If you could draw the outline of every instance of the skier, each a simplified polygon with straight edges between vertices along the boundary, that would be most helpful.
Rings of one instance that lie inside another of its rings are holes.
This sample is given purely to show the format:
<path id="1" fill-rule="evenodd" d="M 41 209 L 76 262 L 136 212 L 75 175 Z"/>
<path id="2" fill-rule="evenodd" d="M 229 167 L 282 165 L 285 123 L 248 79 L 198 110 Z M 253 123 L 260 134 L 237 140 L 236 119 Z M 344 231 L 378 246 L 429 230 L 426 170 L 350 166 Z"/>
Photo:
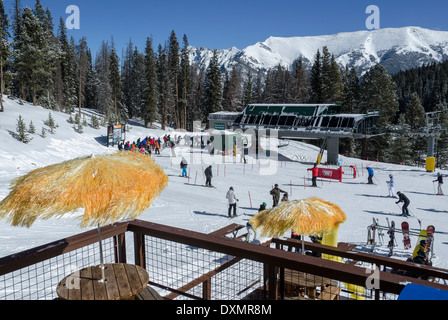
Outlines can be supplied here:
<path id="1" fill-rule="evenodd" d="M 441 173 L 439 172 L 437 176 L 437 179 L 432 182 L 438 182 L 438 191 L 437 195 L 443 195 L 442 187 L 443 183 L 443 177 Z"/>
<path id="2" fill-rule="evenodd" d="M 395 199 L 394 190 L 394 178 L 392 174 L 389 175 L 390 180 L 388 181 L 386 181 L 388 185 L 389 189 L 389 196 L 387 197 L 394 197 Z"/>
<path id="3" fill-rule="evenodd" d="M 280 198 L 280 194 L 282 193 L 286 193 L 286 192 L 280 189 L 279 190 L 278 184 L 275 184 L 275 186 L 270 192 L 270 193 L 273 197 L 273 207 L 277 206 L 277 205 L 279 202 Z"/>
<path id="4" fill-rule="evenodd" d="M 236 217 L 236 205 L 239 200 L 235 196 L 233 187 L 230 187 L 228 193 L 227 191 L 226 197 L 228 200 L 229 205 L 228 212 L 228 216 L 231 217 L 232 217 L 231 213 L 232 207 L 233 209 L 233 217 Z"/>
<path id="5" fill-rule="evenodd" d="M 258 212 L 260 212 L 266 210 L 267 205 L 264 201 L 260 206 L 258 210 Z"/>
<path id="6" fill-rule="evenodd" d="M 180 163 L 180 167 L 182 170 L 182 177 L 187 177 L 187 168 L 188 164 L 184 157 L 183 157 Z"/>
<path id="7" fill-rule="evenodd" d="M 317 183 L 316 183 L 318 175 L 319 170 L 317 166 L 317 162 L 316 164 L 315 162 L 313 167 L 314 168 L 308 169 L 308 171 L 312 171 L 312 187 L 317 187 Z"/>
<path id="8" fill-rule="evenodd" d="M 283 202 L 285 202 L 289 201 L 288 197 L 288 193 L 285 193 L 282 198 L 281 200 L 281 204 Z"/>
<path id="9" fill-rule="evenodd" d="M 368 184 L 373 184 L 373 180 L 374 172 L 372 168 L 371 167 L 367 167 L 368 175 L 369 175 L 368 178 Z"/>
<path id="10" fill-rule="evenodd" d="M 402 209 L 402 216 L 406 217 L 410 216 L 409 212 L 408 207 L 410 203 L 410 201 L 404 194 L 399 191 L 398 193 L 397 191 L 398 198 L 399 196 L 399 201 L 396 202 L 396 204 L 403 202 L 404 203 Z"/>
<path id="11" fill-rule="evenodd" d="M 212 171 L 212 167 L 210 164 L 210 166 L 206 168 L 204 172 L 206 177 L 206 186 L 211 187 L 212 187 L 211 182 L 212 177 L 213 177 Z"/>

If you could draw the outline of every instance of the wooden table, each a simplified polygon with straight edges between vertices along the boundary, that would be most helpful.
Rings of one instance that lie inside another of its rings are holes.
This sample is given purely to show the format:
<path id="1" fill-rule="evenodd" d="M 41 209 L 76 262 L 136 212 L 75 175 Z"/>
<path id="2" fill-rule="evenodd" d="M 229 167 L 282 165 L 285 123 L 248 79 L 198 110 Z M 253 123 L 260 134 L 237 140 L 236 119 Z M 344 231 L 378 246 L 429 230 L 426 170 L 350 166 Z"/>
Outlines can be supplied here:
<path id="1" fill-rule="evenodd" d="M 57 293 L 60 299 L 67 300 L 123 300 L 132 299 L 147 286 L 149 280 L 149 276 L 145 269 L 135 265 L 125 264 L 104 264 L 105 281 L 101 280 L 102 279 L 100 266 L 92 266 L 73 273 L 60 281 L 57 287 Z"/>
<path id="2" fill-rule="evenodd" d="M 323 287 L 331 283 L 331 279 L 311 274 L 289 269 L 284 269 L 284 281 L 286 289 L 291 288 L 295 286 L 305 288 L 305 292 L 309 298 L 314 299 L 316 298 L 316 287 Z"/>

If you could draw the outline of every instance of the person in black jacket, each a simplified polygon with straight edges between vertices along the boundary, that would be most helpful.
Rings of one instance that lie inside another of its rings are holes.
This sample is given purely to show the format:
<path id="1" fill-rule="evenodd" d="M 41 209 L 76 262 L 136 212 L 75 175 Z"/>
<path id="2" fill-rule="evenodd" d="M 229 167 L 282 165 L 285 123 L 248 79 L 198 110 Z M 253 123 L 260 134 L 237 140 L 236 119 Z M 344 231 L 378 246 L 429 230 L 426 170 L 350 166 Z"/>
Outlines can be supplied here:
<path id="1" fill-rule="evenodd" d="M 404 194 L 399 191 L 397 194 L 399 198 L 399 200 L 395 203 L 397 204 L 401 202 L 403 202 L 402 211 L 402 216 L 406 217 L 409 216 L 410 216 L 408 208 L 409 204 L 410 204 L 410 200 Z"/>
<path id="2" fill-rule="evenodd" d="M 436 180 L 432 181 L 434 182 L 438 181 L 438 191 L 437 195 L 443 195 L 442 187 L 443 183 L 443 177 L 441 173 L 439 172 Z"/>
<path id="3" fill-rule="evenodd" d="M 211 182 L 211 180 L 213 176 L 212 171 L 212 167 L 210 164 L 210 166 L 206 168 L 204 172 L 206 179 L 206 186 L 211 187 L 212 187 Z"/>

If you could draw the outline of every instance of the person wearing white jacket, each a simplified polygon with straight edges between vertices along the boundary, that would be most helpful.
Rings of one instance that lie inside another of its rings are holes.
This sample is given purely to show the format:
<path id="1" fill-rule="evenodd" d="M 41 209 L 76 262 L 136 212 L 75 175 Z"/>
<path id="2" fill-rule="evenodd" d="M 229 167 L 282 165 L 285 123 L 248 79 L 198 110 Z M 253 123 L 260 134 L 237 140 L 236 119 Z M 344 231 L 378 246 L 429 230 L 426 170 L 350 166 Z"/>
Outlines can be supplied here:
<path id="1" fill-rule="evenodd" d="M 228 193 L 227 191 L 226 197 L 228 200 L 229 205 L 228 212 L 228 216 L 231 217 L 232 217 L 231 212 L 233 207 L 233 217 L 236 217 L 236 205 L 237 201 L 239 201 L 235 196 L 233 187 L 230 187 Z"/>

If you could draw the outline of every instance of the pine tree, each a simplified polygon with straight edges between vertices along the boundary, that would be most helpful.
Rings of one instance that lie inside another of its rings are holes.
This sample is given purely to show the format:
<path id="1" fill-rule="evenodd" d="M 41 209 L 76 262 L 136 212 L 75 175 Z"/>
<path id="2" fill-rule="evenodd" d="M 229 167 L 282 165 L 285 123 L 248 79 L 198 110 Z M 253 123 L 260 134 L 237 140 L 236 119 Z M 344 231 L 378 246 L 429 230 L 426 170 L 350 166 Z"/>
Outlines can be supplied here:
<path id="1" fill-rule="evenodd" d="M 222 96 L 222 91 L 221 74 L 220 69 L 218 63 L 217 50 L 214 50 L 212 58 L 206 72 L 204 88 L 204 99 L 205 109 L 209 113 L 214 113 L 222 110 L 222 104 L 221 106 Z"/>
<path id="2" fill-rule="evenodd" d="M 78 57 L 78 110 L 80 116 L 81 114 L 81 109 L 83 104 L 85 105 L 86 96 L 85 98 L 87 82 L 87 77 L 89 70 L 89 55 L 86 37 L 82 37 L 79 42 L 79 46 L 77 55 Z"/>
<path id="3" fill-rule="evenodd" d="M 205 78 L 205 68 L 200 66 L 198 62 L 196 62 L 191 65 L 191 81 L 190 79 L 191 85 L 191 94 L 190 101 L 191 117 L 193 121 L 195 120 L 206 121 L 206 118 L 203 116 L 206 114 L 206 110 L 204 108 L 203 101 L 203 97 Z"/>
<path id="4" fill-rule="evenodd" d="M 34 125 L 32 121 L 32 119 L 29 124 L 28 133 L 33 134 L 35 134 L 36 130 Z"/>
<path id="5" fill-rule="evenodd" d="M 328 94 L 327 103 L 342 103 L 343 88 L 342 77 L 341 72 L 339 66 L 336 61 L 334 55 L 331 55 L 330 66 L 329 76 L 328 83 L 329 83 L 328 88 Z"/>
<path id="6" fill-rule="evenodd" d="M 300 103 L 298 104 L 306 103 L 309 99 L 309 79 L 305 68 L 303 65 L 302 59 L 297 59 L 294 63 L 292 74 L 290 89 L 290 97 L 291 103 Z"/>
<path id="7" fill-rule="evenodd" d="M 222 95 L 223 97 L 222 106 L 224 110 L 233 112 L 240 111 L 241 109 L 242 94 L 241 79 L 240 73 L 237 70 L 236 66 L 233 66 L 230 76 L 226 74 L 226 78 L 224 82 L 224 86 Z"/>
<path id="8" fill-rule="evenodd" d="M 446 104 L 439 102 L 436 107 L 436 111 L 440 112 L 439 118 L 439 122 L 438 124 L 443 131 L 441 133 L 436 142 L 436 163 L 439 168 L 443 168 L 448 169 L 448 109 Z"/>
<path id="9" fill-rule="evenodd" d="M 29 90 L 29 94 L 34 105 L 36 105 L 38 96 L 43 88 L 44 89 L 47 84 L 48 80 L 51 76 L 51 73 L 46 62 L 45 49 L 47 45 L 42 26 L 40 21 L 33 13 L 31 9 L 27 7 L 24 9 L 22 17 L 23 24 L 23 28 L 21 28 L 20 43 L 20 49 L 16 51 L 15 63 L 18 71 L 22 75 L 22 90 L 24 96 L 25 88 Z"/>
<path id="10" fill-rule="evenodd" d="M 0 0 L 0 112 L 4 112 L 3 96 L 5 88 L 5 71 L 9 62 L 9 57 L 11 53 L 10 50 L 10 44 L 8 40 L 10 35 L 8 30 L 9 28 L 9 21 L 5 11 L 3 0 Z"/>
<path id="11" fill-rule="evenodd" d="M 405 114 L 406 123 L 410 125 L 411 130 L 417 130 L 422 128 L 425 124 L 425 111 L 422 105 L 419 97 L 417 93 L 415 91 L 411 96 L 410 102 L 409 103 L 406 108 L 406 116 Z"/>
<path id="12" fill-rule="evenodd" d="M 288 103 L 290 99 L 290 90 L 289 86 L 290 80 L 290 72 L 286 68 L 279 64 L 274 68 L 272 69 L 271 76 L 271 86 L 273 102 L 276 103 Z"/>
<path id="13" fill-rule="evenodd" d="M 16 136 L 18 141 L 19 141 L 26 144 L 30 142 L 33 139 L 31 138 L 30 138 L 27 132 L 25 123 L 21 115 L 19 115 L 19 117 L 17 121 L 17 124 L 16 128 L 17 134 Z"/>
<path id="14" fill-rule="evenodd" d="M 91 120 L 91 124 L 92 128 L 97 129 L 101 128 L 100 127 L 100 124 L 97 116 L 96 115 L 92 115 Z"/>
<path id="15" fill-rule="evenodd" d="M 394 134 L 389 145 L 386 160 L 391 163 L 407 165 L 412 165 L 412 144 L 407 134 Z M 401 114 L 398 121 L 397 129 L 405 131 L 409 129 L 408 125 L 406 123 L 405 118 L 403 114 Z"/>
<path id="16" fill-rule="evenodd" d="M 179 44 L 174 30 L 172 30 L 169 40 L 168 57 L 168 69 L 169 77 L 171 84 L 171 93 L 173 104 L 171 108 L 174 113 L 175 128 L 181 128 L 180 116 L 179 103 L 179 70 L 180 65 L 179 52 Z"/>
<path id="17" fill-rule="evenodd" d="M 130 40 L 124 54 L 122 65 L 121 73 L 122 81 L 122 88 L 123 96 L 122 101 L 128 110 L 129 114 L 129 118 L 132 118 L 138 114 L 137 106 L 133 105 L 133 88 L 135 85 L 135 80 L 132 76 L 132 71 L 134 67 L 134 61 L 133 63 L 134 53 L 134 46 L 131 39 Z"/>
<path id="18" fill-rule="evenodd" d="M 323 83 L 322 68 L 321 55 L 319 49 L 315 56 L 313 64 L 311 69 L 310 76 L 310 97 L 311 103 L 324 103 Z"/>
<path id="19" fill-rule="evenodd" d="M 186 130 L 192 130 L 192 123 L 191 110 L 188 106 L 189 102 L 189 98 L 191 90 L 190 67 L 189 55 L 188 50 L 188 38 L 184 33 L 183 40 L 183 46 L 181 52 L 180 62 L 179 79 L 179 107 L 181 114 L 181 120 L 182 128 Z"/>
<path id="20" fill-rule="evenodd" d="M 55 121 L 50 111 L 48 119 L 44 122 L 50 129 L 50 133 L 53 134 L 55 133 L 55 129 L 59 126 L 58 125 Z"/>
<path id="21" fill-rule="evenodd" d="M 95 89 L 95 96 L 96 100 L 95 102 L 97 109 L 105 115 L 104 119 L 109 119 L 114 107 L 113 95 L 111 85 L 110 58 L 109 46 L 107 42 L 103 41 L 97 54 L 95 60 L 95 76 L 93 80 Z"/>
<path id="22" fill-rule="evenodd" d="M 119 64 L 118 57 L 116 53 L 115 49 L 112 45 L 112 49 L 110 53 L 110 79 L 111 83 L 112 95 L 114 105 L 115 115 L 115 119 L 114 124 L 121 122 L 123 120 L 127 121 L 128 117 L 124 107 L 123 107 L 121 99 L 122 99 L 121 78 L 119 68 Z"/>
<path id="23" fill-rule="evenodd" d="M 353 67 L 349 69 L 347 65 L 345 70 L 342 74 L 342 82 L 343 86 L 341 99 L 342 107 L 342 112 L 349 113 L 358 113 L 359 91 L 359 79 L 355 68 Z"/>
<path id="24" fill-rule="evenodd" d="M 93 65 L 92 56 L 91 52 L 89 48 L 87 48 L 87 58 L 88 62 L 87 65 L 86 82 L 84 98 L 85 108 L 95 109 L 97 108 L 96 99 L 96 87 L 97 83 L 96 81 L 98 78 Z"/>
<path id="25" fill-rule="evenodd" d="M 167 55 L 166 48 L 164 48 L 159 44 L 158 48 L 157 67 L 158 90 L 159 94 L 159 108 L 161 116 L 161 129 L 164 130 L 166 129 L 166 125 L 171 123 L 171 115 L 168 111 L 170 101 L 171 97 L 171 85 L 169 77 L 167 61 Z"/>
<path id="26" fill-rule="evenodd" d="M 12 93 L 17 96 L 20 97 L 20 101 L 25 99 L 25 73 L 23 69 L 19 67 L 20 59 L 19 54 L 24 43 L 23 38 L 23 29 L 22 10 L 20 0 L 15 0 L 14 6 L 13 21 L 13 38 L 12 47 L 13 51 L 12 58 L 13 58 L 12 71 L 15 75 L 13 80 Z"/>
<path id="27" fill-rule="evenodd" d="M 36 5 L 36 12 L 38 12 L 39 19 L 41 23 L 46 45 L 44 49 L 45 63 L 48 73 L 48 77 L 43 84 L 42 92 L 38 99 L 38 104 L 49 109 L 57 109 L 59 112 L 59 106 L 57 102 L 58 91 L 57 90 L 57 78 L 59 67 L 59 63 L 61 52 L 57 38 L 54 34 L 54 27 L 51 12 L 48 8 L 44 11 L 41 5 L 39 6 Z"/>
<path id="28" fill-rule="evenodd" d="M 158 91 L 157 77 L 156 60 L 155 54 L 153 48 L 153 41 L 151 38 L 147 38 L 146 42 L 145 55 L 145 69 L 146 87 L 144 93 L 145 95 L 143 111 L 143 117 L 146 127 L 151 124 L 158 119 L 158 108 L 157 110 L 159 92 Z"/>
<path id="29" fill-rule="evenodd" d="M 253 103 L 254 99 L 254 92 L 252 74 L 250 70 L 249 69 L 246 80 L 244 83 L 243 90 L 243 98 L 242 102 L 243 106 L 244 107 L 248 105 Z"/>
<path id="30" fill-rule="evenodd" d="M 70 43 L 68 39 L 64 20 L 61 17 L 59 22 L 58 39 L 61 51 L 60 60 L 60 80 L 58 91 L 60 95 L 58 99 L 60 109 L 61 109 L 68 113 L 72 113 L 77 106 L 77 97 L 76 64 L 76 54 L 74 48 L 74 39 Z"/>
<path id="31" fill-rule="evenodd" d="M 396 85 L 392 80 L 383 66 L 378 64 L 371 68 L 365 75 L 363 81 L 360 86 L 360 99 L 359 106 L 361 112 L 366 112 L 369 110 L 379 110 L 380 116 L 378 127 L 383 128 L 394 122 L 399 109 L 398 100 L 396 89 Z"/>

